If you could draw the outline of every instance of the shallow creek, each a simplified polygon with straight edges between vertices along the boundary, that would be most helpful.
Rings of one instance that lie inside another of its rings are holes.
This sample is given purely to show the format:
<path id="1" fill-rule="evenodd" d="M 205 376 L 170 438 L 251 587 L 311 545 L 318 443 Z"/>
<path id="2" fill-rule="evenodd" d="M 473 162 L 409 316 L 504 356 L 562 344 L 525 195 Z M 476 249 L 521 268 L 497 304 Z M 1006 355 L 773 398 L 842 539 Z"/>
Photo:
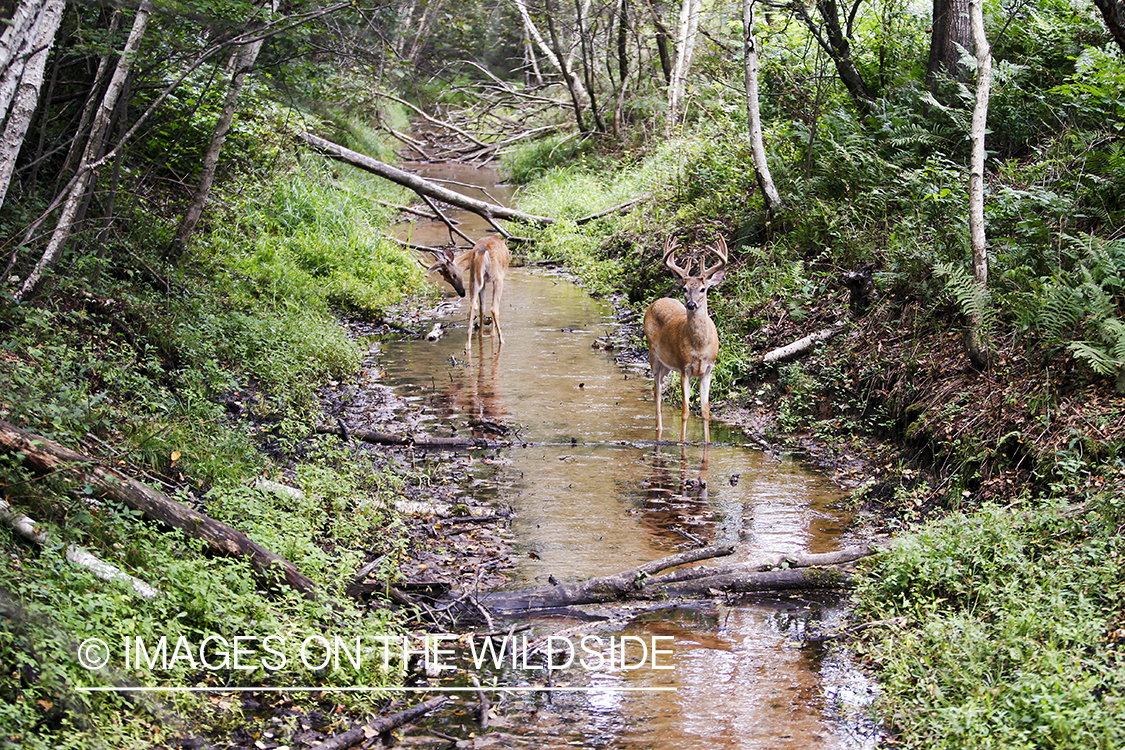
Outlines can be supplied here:
<path id="1" fill-rule="evenodd" d="M 756 552 L 830 551 L 843 546 L 848 517 L 835 508 L 843 493 L 826 478 L 787 458 L 776 458 L 746 445 L 738 432 L 713 423 L 711 446 L 701 446 L 702 426 L 696 414 L 689 420 L 688 445 L 654 444 L 654 407 L 648 373 L 623 371 L 610 354 L 592 345 L 617 326 L 611 305 L 591 298 L 566 278 L 549 272 L 514 268 L 509 272 L 500 315 L 507 343 L 497 353 L 490 325 L 465 357 L 468 299 L 444 308 L 446 335 L 437 341 L 409 340 L 383 343 L 376 357 L 386 383 L 424 408 L 428 434 L 465 434 L 471 423 L 500 423 L 518 430 L 513 446 L 472 465 L 472 494 L 515 512 L 511 525 L 521 554 L 512 585 L 531 587 L 613 573 L 702 544 L 737 544 L 737 552 L 722 563 L 746 559 Z M 557 633 L 588 662 L 552 674 L 554 691 L 493 695 L 501 705 L 491 747 L 725 748 L 858 748 L 874 744 L 859 715 L 870 698 L 870 686 L 842 659 L 809 642 L 805 636 L 841 618 L 841 603 L 830 597 L 784 595 L 652 609 L 623 626 L 608 607 L 594 624 L 570 617 L 542 618 L 528 637 Z M 507 200 L 491 173 L 446 165 L 419 167 L 425 177 L 486 184 L 492 200 Z M 508 663 L 480 675 L 482 684 L 544 685 L 544 673 Z M 399 236 L 430 246 L 448 242 L 448 232 L 440 225 L 417 223 L 396 228 Z M 665 436 L 679 436 L 678 392 L 665 394 Z M 632 636 L 625 668 L 610 664 L 612 637 Z M 472 216 L 457 215 L 465 232 L 476 239 L 486 231 Z M 593 649 L 581 650 L 584 635 L 598 636 Z"/>

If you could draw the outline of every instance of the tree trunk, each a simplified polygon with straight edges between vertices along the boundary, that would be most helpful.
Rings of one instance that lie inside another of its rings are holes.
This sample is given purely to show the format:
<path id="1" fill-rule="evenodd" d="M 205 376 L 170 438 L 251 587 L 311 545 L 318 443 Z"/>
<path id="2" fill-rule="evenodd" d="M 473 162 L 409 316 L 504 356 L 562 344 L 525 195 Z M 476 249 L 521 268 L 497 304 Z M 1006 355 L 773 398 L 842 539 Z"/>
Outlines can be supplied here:
<path id="1" fill-rule="evenodd" d="M 385 717 L 381 717 L 370 722 L 334 736 L 317 745 L 313 746 L 311 750 L 345 750 L 367 740 L 383 735 L 407 723 L 412 722 L 439 707 L 449 700 L 447 696 L 441 696 L 427 700 L 423 703 L 406 710 Z"/>
<path id="2" fill-rule="evenodd" d="M 552 38 L 552 45 L 546 42 L 531 17 L 525 0 L 511 0 L 519 12 L 526 28 L 547 60 L 561 74 L 571 96 L 576 122 L 580 131 L 585 130 L 582 118 L 582 103 L 587 97 L 580 81 L 574 76 L 566 57 L 562 52 L 554 30 L 554 25 L 549 11 L 548 14 L 548 30 Z"/>
<path id="3" fill-rule="evenodd" d="M 687 79 L 698 33 L 699 18 L 702 10 L 702 0 L 682 0 L 677 39 L 677 52 L 671 75 L 671 82 L 669 86 L 666 126 L 666 135 L 672 135 L 681 118 Z"/>
<path id="4" fill-rule="evenodd" d="M 824 22 L 824 30 L 819 26 L 808 13 L 803 5 L 796 5 L 795 10 L 797 14 L 810 30 L 818 45 L 832 60 L 840 79 L 856 104 L 862 112 L 867 113 L 875 102 L 875 97 L 857 69 L 851 57 L 849 38 L 840 23 L 836 0 L 819 0 L 817 6 Z"/>
<path id="5" fill-rule="evenodd" d="M 672 61 L 668 46 L 668 41 L 672 35 L 662 20 L 656 8 L 654 0 L 646 0 L 654 26 L 657 49 L 661 64 L 661 68 L 666 86 L 670 85 L 672 78 Z"/>
<path id="6" fill-rule="evenodd" d="M 743 0 L 744 52 L 744 76 L 747 105 L 749 134 L 751 138 L 752 157 L 757 181 L 765 202 L 767 218 L 772 218 L 781 207 L 782 202 L 771 175 L 764 145 L 759 102 L 758 72 L 759 64 L 756 39 L 754 35 L 754 5 L 757 0 Z"/>
<path id="7" fill-rule="evenodd" d="M 931 93 L 936 92 L 940 76 L 944 74 L 959 81 L 965 81 L 969 72 L 960 62 L 962 50 L 972 49 L 973 41 L 970 20 L 969 0 L 933 0 L 933 11 L 932 28 L 926 74 L 926 84 Z"/>
<path id="8" fill-rule="evenodd" d="M 202 215 L 215 175 L 220 154 L 233 121 L 238 99 L 247 74 L 254 66 L 265 40 L 259 39 L 248 44 L 239 46 L 232 55 L 232 75 L 222 111 L 215 127 L 210 145 L 204 157 L 201 175 L 191 203 L 183 217 L 169 251 L 170 258 L 178 258 L 182 254 Z"/>
<path id="9" fill-rule="evenodd" d="M 71 187 L 64 204 L 56 227 L 41 258 L 15 295 L 16 299 L 22 301 L 30 295 L 42 279 L 42 275 L 56 264 L 73 231 L 80 206 L 93 186 L 96 176 L 89 166 L 100 157 L 104 138 L 117 105 L 119 95 L 125 85 L 134 58 L 141 44 L 152 8 L 151 4 L 144 0 L 137 9 L 130 35 L 118 60 L 116 68 L 100 104 L 78 168 L 80 176 Z"/>
<path id="10" fill-rule="evenodd" d="M 594 127 L 599 132 L 605 132 L 605 127 L 598 108 L 595 85 L 593 74 L 594 68 L 593 41 L 590 37 L 586 17 L 589 0 L 587 0 L 587 7 L 583 9 L 582 0 L 575 0 L 575 11 L 576 9 L 580 53 L 585 81 L 585 87 L 590 101 L 590 110 L 594 120 Z"/>
<path id="11" fill-rule="evenodd" d="M 3 128 L 0 138 L 0 206 L 3 205 L 14 171 L 14 167 L 36 108 L 47 60 L 55 39 L 65 5 L 64 0 L 25 0 L 16 10 L 16 14 L 0 39 L 0 118 Z"/>
<path id="12" fill-rule="evenodd" d="M 267 549 L 230 526 L 209 517 L 113 469 L 41 436 L 31 434 L 0 419 L 0 448 L 21 454 L 29 465 L 42 472 L 74 477 L 79 483 L 87 483 L 106 495 L 144 514 L 146 518 L 183 531 L 186 535 L 202 540 L 215 552 L 249 559 L 260 572 L 269 577 L 280 574 L 285 583 L 310 599 L 316 599 L 316 584 L 298 571 L 294 564 Z"/>
<path id="13" fill-rule="evenodd" d="M 988 299 L 988 267 L 987 244 L 984 215 L 984 173 L 986 153 L 985 144 L 991 80 L 992 58 L 983 20 L 982 0 L 970 0 L 972 31 L 977 63 L 977 85 L 971 132 L 972 152 L 969 182 L 969 218 L 973 263 L 974 282 L 980 289 L 983 299 Z M 966 342 L 969 356 L 974 365 L 982 369 L 988 367 L 990 358 L 989 343 L 985 334 L 983 315 L 974 308 L 967 331 Z"/>
<path id="14" fill-rule="evenodd" d="M 1101 13 L 1104 21 L 1110 33 L 1122 52 L 1125 52 L 1125 6 L 1118 0 L 1094 0 L 1095 4 Z"/>

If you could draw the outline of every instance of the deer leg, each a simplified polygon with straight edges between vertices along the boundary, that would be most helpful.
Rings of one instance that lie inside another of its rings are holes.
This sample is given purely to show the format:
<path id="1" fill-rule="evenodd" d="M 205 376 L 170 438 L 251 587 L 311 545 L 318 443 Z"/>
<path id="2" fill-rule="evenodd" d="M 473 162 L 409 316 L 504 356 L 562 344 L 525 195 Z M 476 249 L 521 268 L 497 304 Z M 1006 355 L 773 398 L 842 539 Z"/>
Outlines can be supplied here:
<path id="1" fill-rule="evenodd" d="M 650 356 L 650 364 L 654 380 L 654 397 L 656 408 L 656 441 L 661 440 L 662 430 L 661 397 L 662 393 L 663 378 L 668 370 L 659 361 L 655 356 Z"/>
<path id="2" fill-rule="evenodd" d="M 682 400 L 683 398 L 682 409 L 681 438 L 681 442 L 686 442 L 686 434 L 689 415 L 690 377 L 686 371 L 681 373 Z"/>
<path id="3" fill-rule="evenodd" d="M 504 341 L 502 332 L 499 321 L 499 314 L 503 289 L 503 279 L 497 278 L 493 283 L 493 292 L 491 310 L 494 332 L 494 336 L 498 339 L 499 345 L 497 349 L 502 348 Z"/>
<path id="4" fill-rule="evenodd" d="M 478 295 L 475 290 L 470 295 L 470 306 L 468 326 L 468 335 L 465 347 L 465 352 L 470 352 L 472 345 L 474 321 L 478 304 Z"/>
<path id="5" fill-rule="evenodd" d="M 709 411 L 709 394 L 712 375 L 712 371 L 708 369 L 700 378 L 701 413 L 704 421 L 704 440 L 705 444 L 710 442 L 709 429 L 709 422 L 710 418 Z"/>

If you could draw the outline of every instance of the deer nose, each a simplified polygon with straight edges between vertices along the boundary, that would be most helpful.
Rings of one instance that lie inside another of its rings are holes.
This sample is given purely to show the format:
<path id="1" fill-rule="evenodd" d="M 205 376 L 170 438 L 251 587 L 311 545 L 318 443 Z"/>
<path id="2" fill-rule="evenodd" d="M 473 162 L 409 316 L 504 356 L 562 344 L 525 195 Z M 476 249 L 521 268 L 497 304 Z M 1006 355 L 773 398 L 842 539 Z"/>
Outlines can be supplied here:
<path id="1" fill-rule="evenodd" d="M 696 310 L 697 306 L 696 302 L 694 301 L 688 301 L 686 304 L 686 308 L 691 311 L 692 311 Z"/>

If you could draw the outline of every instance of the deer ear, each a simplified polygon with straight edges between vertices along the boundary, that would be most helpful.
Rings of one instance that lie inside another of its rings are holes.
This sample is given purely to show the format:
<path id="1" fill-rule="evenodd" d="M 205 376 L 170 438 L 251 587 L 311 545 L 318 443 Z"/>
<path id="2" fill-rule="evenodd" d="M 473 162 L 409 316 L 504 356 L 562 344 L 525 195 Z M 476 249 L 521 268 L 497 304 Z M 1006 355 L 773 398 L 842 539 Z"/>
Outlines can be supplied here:
<path id="1" fill-rule="evenodd" d="M 717 285 L 722 281 L 725 276 L 725 268 L 721 267 L 712 273 L 706 280 L 708 287 Z"/>

